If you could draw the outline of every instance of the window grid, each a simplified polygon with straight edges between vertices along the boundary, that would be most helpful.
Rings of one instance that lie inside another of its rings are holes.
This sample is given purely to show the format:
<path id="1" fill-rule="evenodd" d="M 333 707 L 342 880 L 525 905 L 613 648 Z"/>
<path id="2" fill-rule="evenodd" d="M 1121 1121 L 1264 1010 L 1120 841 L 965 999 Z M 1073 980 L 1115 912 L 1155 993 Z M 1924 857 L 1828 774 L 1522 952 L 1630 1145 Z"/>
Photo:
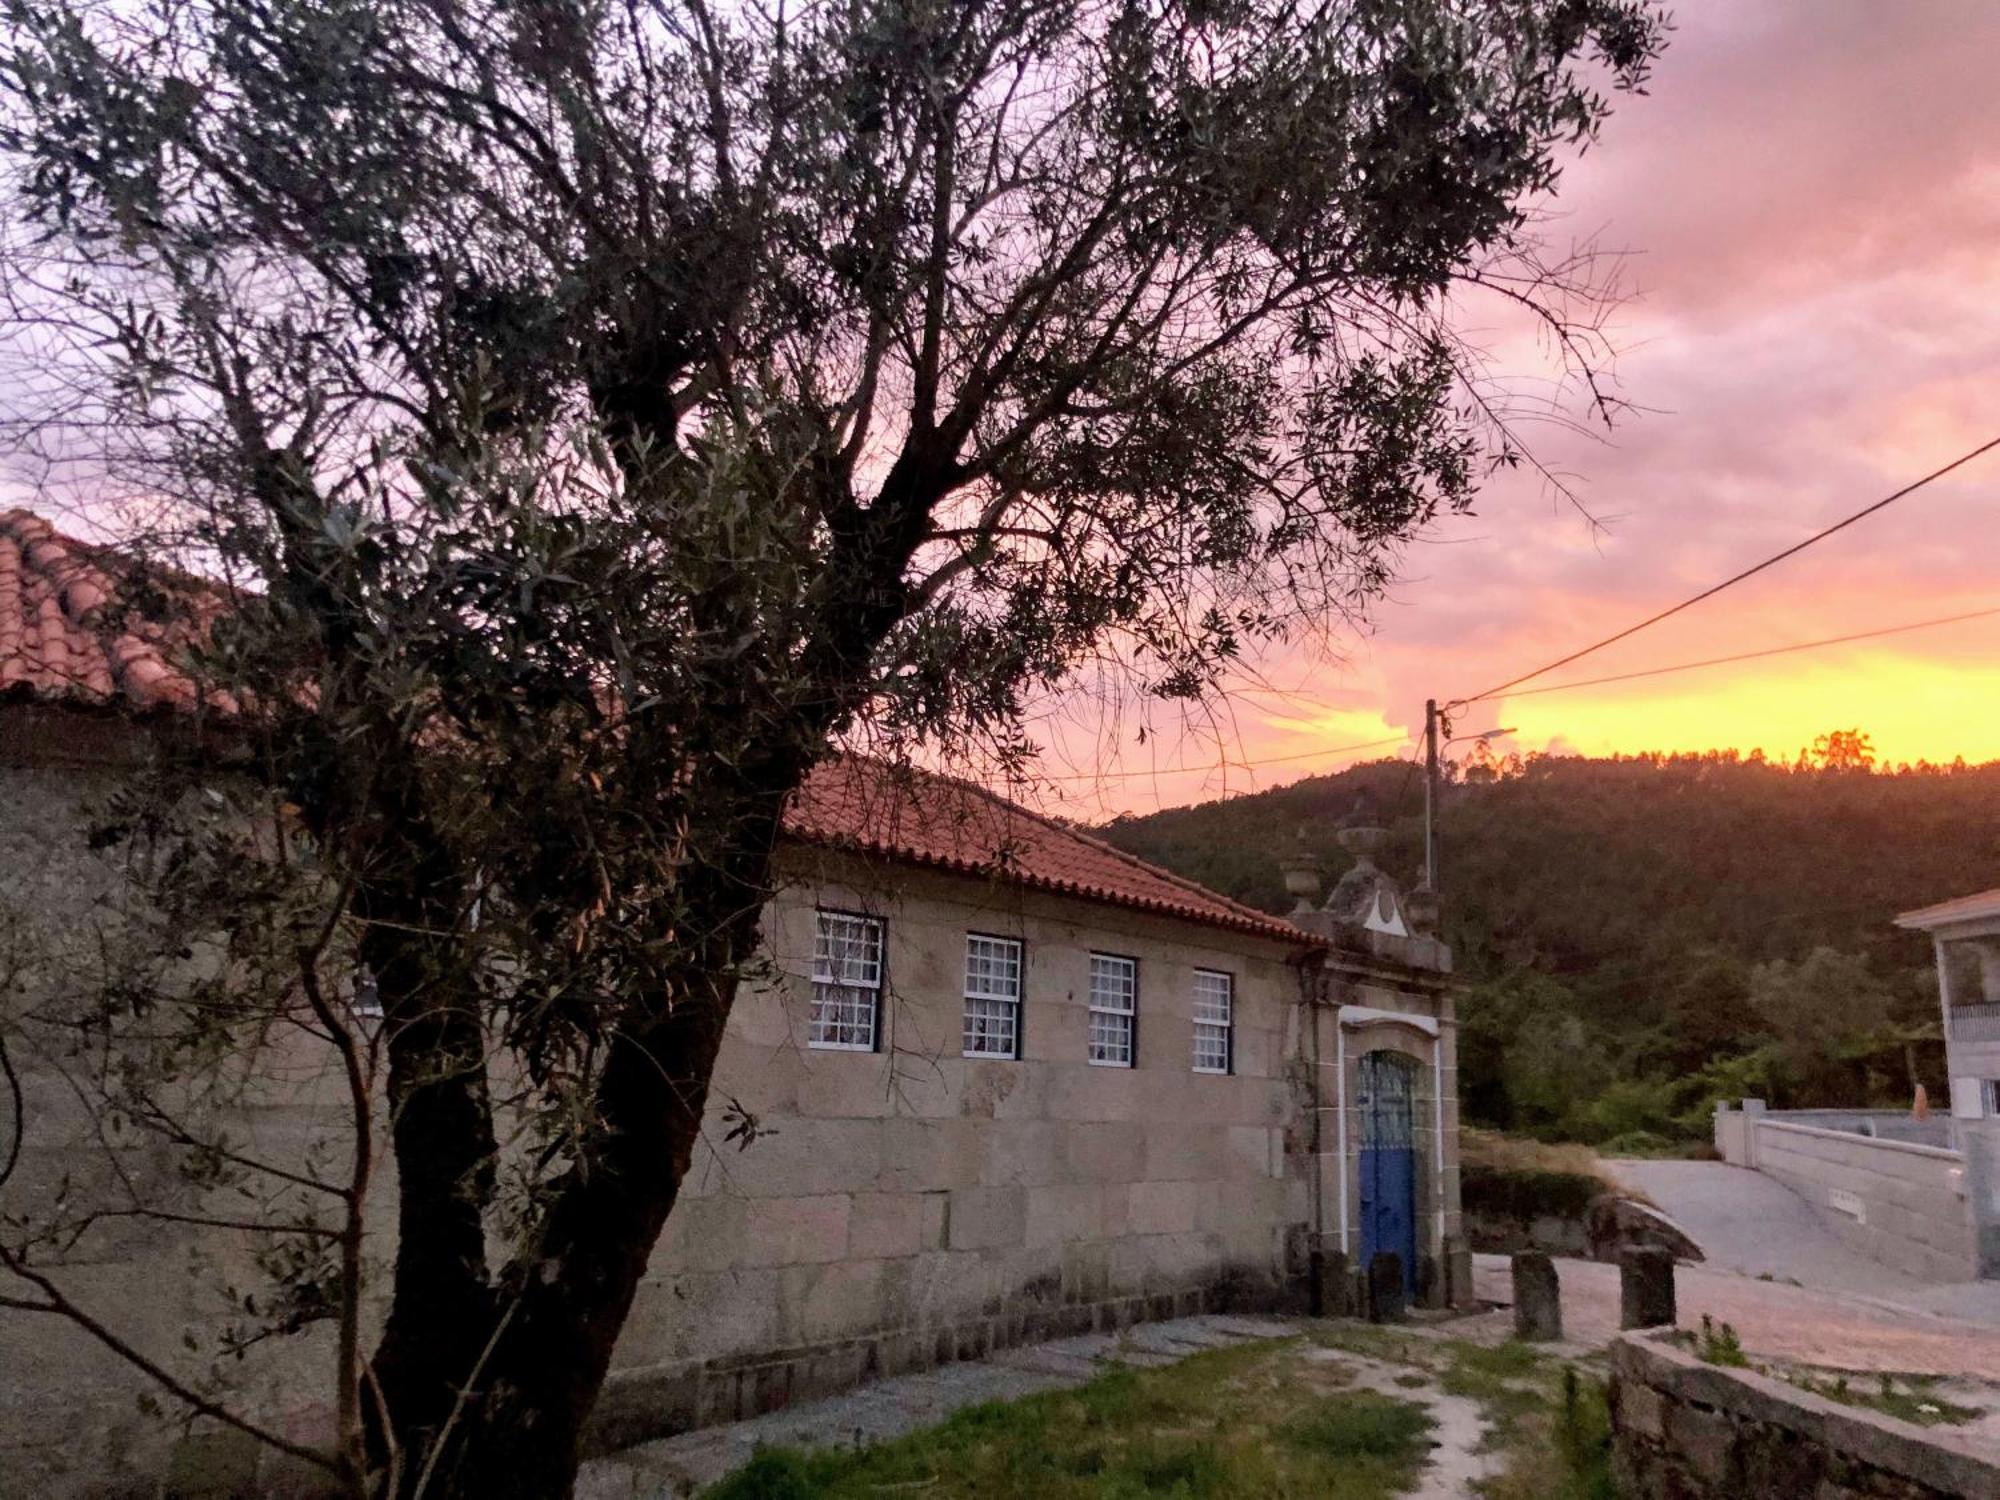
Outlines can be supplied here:
<path id="1" fill-rule="evenodd" d="M 1193 1006 L 1193 1068 L 1197 1073 L 1227 1074 L 1231 1069 L 1233 1030 L 1233 977 L 1225 972 L 1196 970 L 1194 974 Z"/>
<path id="2" fill-rule="evenodd" d="M 880 920 L 846 913 L 819 911 L 817 916 L 813 973 L 813 999 L 808 1044 L 819 1049 L 869 1051 L 875 1048 L 882 976 L 883 932 Z"/>
<path id="3" fill-rule="evenodd" d="M 1019 1054 L 1019 1017 L 1022 988 L 1022 944 L 1017 940 L 974 934 L 967 934 L 963 1050 L 966 1057 L 1016 1058 Z"/>
<path id="4" fill-rule="evenodd" d="M 1091 956 L 1089 999 L 1089 1062 L 1094 1066 L 1134 1067 L 1137 977 L 1137 960 L 1094 952 Z"/>

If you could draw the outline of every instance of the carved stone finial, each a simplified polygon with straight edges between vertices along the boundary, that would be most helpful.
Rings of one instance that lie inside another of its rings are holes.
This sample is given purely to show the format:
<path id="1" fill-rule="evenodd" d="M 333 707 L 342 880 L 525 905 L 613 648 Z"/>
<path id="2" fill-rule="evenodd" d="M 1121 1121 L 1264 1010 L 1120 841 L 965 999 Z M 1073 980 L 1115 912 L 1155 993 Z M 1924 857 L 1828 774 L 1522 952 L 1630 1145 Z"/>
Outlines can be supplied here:
<path id="1" fill-rule="evenodd" d="M 1323 883 L 1324 864 L 1306 845 L 1305 830 L 1302 826 L 1296 833 L 1293 850 L 1279 857 L 1278 864 L 1287 892 L 1295 899 L 1294 916 L 1313 911 Z"/>

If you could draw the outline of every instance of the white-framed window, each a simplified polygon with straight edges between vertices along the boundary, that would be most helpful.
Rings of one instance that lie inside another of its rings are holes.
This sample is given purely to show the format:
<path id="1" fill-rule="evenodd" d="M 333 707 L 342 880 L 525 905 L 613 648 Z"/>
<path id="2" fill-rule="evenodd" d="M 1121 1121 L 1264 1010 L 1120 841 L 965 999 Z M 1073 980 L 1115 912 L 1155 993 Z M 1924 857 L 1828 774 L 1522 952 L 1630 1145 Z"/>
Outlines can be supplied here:
<path id="1" fill-rule="evenodd" d="M 356 1018 L 368 1020 L 382 1019 L 385 1013 L 380 997 L 377 981 L 371 969 L 364 963 L 356 966 L 351 975 L 351 1012 Z"/>
<path id="2" fill-rule="evenodd" d="M 2000 1116 L 2000 1079 L 1986 1079 L 1981 1081 L 1982 1087 L 1984 1112 L 1987 1117 Z"/>
<path id="3" fill-rule="evenodd" d="M 1090 957 L 1089 1014 L 1089 1063 L 1095 1066 L 1133 1067 L 1135 1062 L 1135 1039 L 1138 966 L 1137 959 L 1093 952 Z"/>
<path id="4" fill-rule="evenodd" d="M 883 923 L 878 919 L 845 912 L 821 910 L 816 913 L 812 1008 L 808 1041 L 814 1049 L 873 1051 L 876 1045 L 883 970 Z"/>
<path id="5" fill-rule="evenodd" d="M 1193 1070 L 1201 1073 L 1226 1074 L 1231 1071 L 1233 1056 L 1233 976 L 1226 972 L 1196 969 L 1193 975 L 1192 1015 L 1193 1019 Z"/>
<path id="6" fill-rule="evenodd" d="M 963 1049 L 965 1057 L 1018 1058 L 1023 977 L 1023 944 L 1015 939 L 968 932 L 966 942 Z"/>

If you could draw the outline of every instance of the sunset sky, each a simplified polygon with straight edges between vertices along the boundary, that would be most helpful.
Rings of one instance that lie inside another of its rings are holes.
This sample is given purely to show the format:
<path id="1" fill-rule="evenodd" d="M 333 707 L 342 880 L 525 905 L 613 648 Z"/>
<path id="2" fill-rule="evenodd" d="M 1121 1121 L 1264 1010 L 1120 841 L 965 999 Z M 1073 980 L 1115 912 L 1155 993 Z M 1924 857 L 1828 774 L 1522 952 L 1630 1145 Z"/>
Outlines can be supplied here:
<path id="1" fill-rule="evenodd" d="M 1600 442 L 1551 429 L 1532 434 L 1537 455 L 1573 477 L 1603 534 L 1527 476 L 1493 481 L 1475 509 L 1409 550 L 1402 583 L 1338 663 L 1280 656 L 1233 698 L 1215 729 L 1134 737 L 1082 713 L 1053 735 L 1045 806 L 1087 819 L 1255 790 L 1399 749 L 1315 753 L 1420 729 L 1425 698 L 1470 695 L 1625 626 L 1796 541 L 2000 432 L 2000 7 L 1983 0 L 1793 4 L 1782 0 L 1698 0 L 1674 7 L 1677 30 L 1647 97 L 1621 99 L 1600 143 L 1565 175 L 1550 235 L 1624 250 L 1631 297 L 1614 318 L 1619 390 L 1642 409 Z M 1828 728 L 1862 726 L 1886 760 L 2000 759 L 2000 616 L 1871 642 L 1646 681 L 1481 704 L 1461 728 L 1514 727 L 1504 747 L 1603 753 L 1733 746 L 1789 756 Z M 2000 606 L 2000 451 L 1768 573 L 1543 682 L 1609 675 Z M 1470 328 L 1508 369 L 1534 374 L 1538 357 L 1513 328 Z"/>

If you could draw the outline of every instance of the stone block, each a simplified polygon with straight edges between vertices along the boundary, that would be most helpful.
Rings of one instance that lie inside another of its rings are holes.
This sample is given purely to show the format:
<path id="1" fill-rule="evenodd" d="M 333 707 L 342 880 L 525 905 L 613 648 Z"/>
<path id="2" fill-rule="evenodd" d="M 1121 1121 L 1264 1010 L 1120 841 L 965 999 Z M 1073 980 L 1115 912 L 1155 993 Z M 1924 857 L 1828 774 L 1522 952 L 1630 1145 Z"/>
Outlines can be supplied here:
<path id="1" fill-rule="evenodd" d="M 921 1205 L 921 1248 L 925 1250 L 941 1250 L 946 1247 L 948 1235 L 950 1196 L 947 1191 L 929 1191 L 917 1195 Z"/>
<path id="2" fill-rule="evenodd" d="M 854 1260 L 821 1265 L 787 1267 L 780 1274 L 786 1327 L 794 1332 L 788 1343 L 805 1344 L 857 1337 L 884 1327 L 888 1287 L 885 1280 L 886 1266 L 899 1263 Z"/>
<path id="3" fill-rule="evenodd" d="M 981 1188 L 958 1189 L 950 1194 L 947 1245 L 951 1250 L 976 1250 L 1011 1247 L 1025 1244 L 1026 1235 L 1027 1192 L 1020 1188 Z"/>
<path id="4" fill-rule="evenodd" d="M 745 1259 L 745 1230 L 748 1200 L 732 1194 L 688 1197 L 678 1202 L 669 1216 L 651 1261 L 650 1273 L 657 1276 L 681 1272 L 725 1271 L 750 1262 Z"/>
<path id="5" fill-rule="evenodd" d="M 1368 1320 L 1377 1323 L 1403 1322 L 1407 1318 L 1408 1298 L 1401 1259 L 1395 1252 L 1383 1251 L 1372 1256 L 1367 1268 Z"/>
<path id="6" fill-rule="evenodd" d="M 881 1167 L 879 1186 L 887 1191 L 921 1191 L 970 1187 L 980 1184 L 985 1166 L 988 1126 L 979 1120 L 894 1118 L 881 1122 Z"/>
<path id="7" fill-rule="evenodd" d="M 1670 1252 L 1656 1246 L 1636 1246 L 1620 1253 L 1621 1327 L 1628 1330 L 1672 1325 L 1676 1320 L 1675 1283 L 1675 1264 Z"/>
<path id="8" fill-rule="evenodd" d="M 1641 1381 L 1615 1380 L 1613 1384 L 1613 1399 L 1618 1430 L 1655 1442 L 1664 1440 L 1664 1401 L 1659 1393 Z"/>
<path id="9" fill-rule="evenodd" d="M 1068 1176 L 1062 1134 L 1072 1128 L 1043 1121 L 1018 1121 L 989 1123 L 986 1156 L 981 1178 L 983 1185 L 1032 1187 L 1063 1181 Z"/>
<path id="10" fill-rule="evenodd" d="M 913 1255 L 927 1246 L 925 1235 L 925 1195 L 909 1193 L 862 1193 L 851 1196 L 847 1222 L 848 1254 L 857 1258 L 887 1258 Z"/>
<path id="11" fill-rule="evenodd" d="M 1473 1256 L 1469 1245 L 1461 1235 L 1455 1232 L 1449 1232 L 1446 1242 L 1447 1297 L 1450 1307 L 1463 1310 L 1472 1308 L 1477 1303 Z"/>
<path id="12" fill-rule="evenodd" d="M 1677 1400 L 1666 1406 L 1664 1425 L 1667 1445 L 1710 1485 L 1724 1488 L 1721 1493 L 1737 1494 L 1745 1492 L 1732 1484 L 1735 1467 L 1736 1428 L 1726 1414 Z"/>
<path id="13" fill-rule="evenodd" d="M 191 1433 L 174 1444 L 166 1476 L 161 1492 L 165 1500 L 254 1500 L 260 1493 L 257 1474 L 261 1445 L 254 1437 L 232 1430 L 210 1430 Z"/>
<path id="14" fill-rule="evenodd" d="M 1315 1315 L 1323 1317 L 1351 1317 L 1357 1314 L 1351 1302 L 1352 1277 L 1349 1256 L 1333 1248 L 1320 1253 L 1315 1268 L 1316 1280 L 1312 1310 Z"/>
<path id="15" fill-rule="evenodd" d="M 1128 1196 L 1130 1233 L 1141 1235 L 1177 1234 L 1192 1231 L 1195 1227 L 1201 1186 L 1193 1182 L 1177 1181 L 1131 1183 Z"/>
<path id="16" fill-rule="evenodd" d="M 1225 1126 L 1166 1123 L 1153 1126 L 1145 1132 L 1143 1178 L 1150 1180 L 1211 1181 L 1231 1176 L 1235 1167 L 1229 1153 Z"/>
<path id="17" fill-rule="evenodd" d="M 888 1085 L 894 1060 L 886 1053 L 808 1052 L 802 1054 L 809 1059 L 794 1083 L 798 1115 L 816 1124 L 825 1120 L 881 1118 L 910 1111 L 898 1078 L 896 1088 Z"/>
<path id="18" fill-rule="evenodd" d="M 1143 1174 L 1145 1144 L 1143 1127 L 1128 1123 L 1112 1122 L 1076 1126 L 1066 1132 L 1062 1142 L 1067 1171 L 1070 1180 L 1121 1184 L 1132 1182 Z"/>
<path id="19" fill-rule="evenodd" d="M 1257 1176 L 1279 1177 L 1284 1171 L 1282 1132 L 1264 1126 L 1224 1126 L 1226 1146 L 1233 1174 L 1247 1173 Z"/>
<path id="20" fill-rule="evenodd" d="M 787 1120 L 726 1160 L 727 1180 L 734 1190 L 750 1197 L 784 1197 L 874 1189 L 883 1172 L 884 1128 L 905 1122 L 858 1120 Z"/>
<path id="21" fill-rule="evenodd" d="M 1100 1238 L 1104 1232 L 1106 1194 L 1095 1184 L 1067 1184 L 1031 1187 L 1027 1191 L 1025 1242 L 1031 1246 L 1064 1245 L 1073 1241 Z"/>
<path id="22" fill-rule="evenodd" d="M 1515 1333 L 1521 1340 L 1538 1342 L 1559 1341 L 1563 1334 L 1561 1295 L 1556 1269 L 1549 1256 L 1540 1252 L 1525 1252 L 1513 1255 L 1511 1264 Z"/>
<path id="23" fill-rule="evenodd" d="M 851 1198 L 844 1193 L 813 1196 L 748 1200 L 743 1233 L 743 1263 L 749 1265 L 786 1265 L 823 1263 L 840 1260 L 848 1254 L 848 1235 Z"/>

